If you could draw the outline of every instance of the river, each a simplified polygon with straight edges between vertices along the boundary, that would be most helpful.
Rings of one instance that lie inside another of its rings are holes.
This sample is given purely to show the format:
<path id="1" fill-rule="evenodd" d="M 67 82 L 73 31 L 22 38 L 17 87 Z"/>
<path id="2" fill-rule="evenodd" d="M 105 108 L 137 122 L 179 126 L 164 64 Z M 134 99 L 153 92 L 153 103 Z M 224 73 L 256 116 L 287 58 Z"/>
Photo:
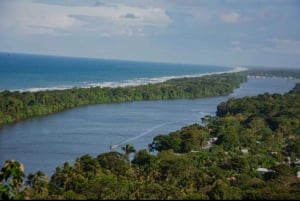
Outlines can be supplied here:
<path id="1" fill-rule="evenodd" d="M 214 97 L 188 100 L 187 99 L 173 100 L 149 101 L 143 101 L 113 104 L 107 104 L 93 105 L 72 109 L 42 117 L 29 119 L 10 125 L 5 126 L 0 129 L 0 166 L 8 159 L 14 159 L 24 164 L 26 174 L 40 170 L 49 175 L 53 174 L 57 166 L 62 166 L 67 161 L 73 164 L 75 158 L 85 154 L 89 154 L 94 157 L 102 153 L 110 151 L 110 146 L 114 144 L 121 145 L 127 143 L 133 145 L 137 149 L 147 148 L 148 144 L 152 142 L 153 137 L 159 134 L 167 134 L 189 124 L 196 123 L 200 123 L 201 116 L 210 115 L 215 115 L 217 105 L 221 102 L 225 101 L 230 97 L 237 97 L 252 96 L 266 92 L 282 94 L 292 89 L 295 85 L 295 81 L 291 80 L 275 78 L 248 77 L 248 81 L 244 83 L 229 96 Z"/>

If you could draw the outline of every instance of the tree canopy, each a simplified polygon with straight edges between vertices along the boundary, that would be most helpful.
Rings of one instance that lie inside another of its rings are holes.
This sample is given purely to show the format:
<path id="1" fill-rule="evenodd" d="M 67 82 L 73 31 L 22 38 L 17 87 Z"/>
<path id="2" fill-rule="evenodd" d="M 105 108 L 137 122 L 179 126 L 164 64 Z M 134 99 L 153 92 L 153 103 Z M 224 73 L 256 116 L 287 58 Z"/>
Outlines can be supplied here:
<path id="1" fill-rule="evenodd" d="M 66 163 L 61 167 L 57 167 L 55 172 L 49 178 L 41 171 L 31 173 L 25 178 L 23 167 L 18 161 L 7 160 L 0 172 L 0 194 L 2 199 L 46 199 L 51 200 L 64 199 L 73 199 L 77 200 L 88 199 L 125 199 L 129 200 L 152 199 L 178 199 L 245 200 L 259 199 L 268 200 L 300 200 L 300 178 L 296 176 L 300 173 L 300 154 L 299 150 L 300 132 L 300 84 L 296 84 L 290 92 L 283 94 L 262 94 L 254 97 L 232 98 L 218 105 L 216 116 L 207 116 L 201 119 L 202 123 L 189 125 L 168 134 L 158 134 L 149 145 L 149 152 L 147 149 L 137 150 L 130 144 L 125 145 L 122 150 L 102 153 L 95 157 L 87 155 L 76 158 L 74 164 Z M 133 153 L 133 160 L 128 159 L 128 153 Z M 150 151 L 156 151 L 155 155 Z"/>

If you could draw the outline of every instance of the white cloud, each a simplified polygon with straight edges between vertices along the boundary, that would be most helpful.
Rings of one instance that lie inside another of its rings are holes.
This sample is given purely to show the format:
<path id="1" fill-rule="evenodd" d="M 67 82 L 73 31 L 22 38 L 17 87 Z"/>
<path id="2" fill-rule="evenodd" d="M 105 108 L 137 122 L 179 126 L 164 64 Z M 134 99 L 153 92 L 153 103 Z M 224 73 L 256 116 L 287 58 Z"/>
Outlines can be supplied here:
<path id="1" fill-rule="evenodd" d="M 235 23 L 240 21 L 240 15 L 238 13 L 234 12 L 230 12 L 226 13 L 222 13 L 220 16 L 221 21 L 228 23 Z"/>
<path id="2" fill-rule="evenodd" d="M 270 41 L 273 45 L 273 47 L 266 47 L 262 49 L 269 52 L 281 53 L 290 54 L 300 54 L 300 41 L 296 40 L 283 39 L 273 38 L 275 39 L 271 39 L 267 40 Z"/>
<path id="3" fill-rule="evenodd" d="M 13 1 L 9 7 L 10 11 L 0 17 L 0 33 L 3 34 L 44 34 L 57 35 L 59 30 L 65 30 L 74 27 L 79 27 L 83 24 L 78 20 L 69 16 L 68 13 L 62 11 L 61 6 L 48 6 L 31 2 L 21 1 L 17 2 Z"/>
<path id="4" fill-rule="evenodd" d="M 113 36 L 116 35 L 119 36 L 124 37 L 139 36 L 143 36 L 145 35 L 143 29 L 141 28 L 137 28 L 139 29 L 124 29 L 120 31 L 119 32 L 109 36 Z"/>
<path id="5" fill-rule="evenodd" d="M 172 21 L 162 8 L 144 7 L 136 7 L 119 4 L 112 6 L 100 6 L 95 7 L 81 6 L 71 7 L 55 5 L 44 4 L 33 2 L 23 1 L 13 2 L 9 9 L 14 8 L 10 12 L 0 15 L 0 34 L 3 33 L 9 34 L 8 30 L 21 34 L 50 34 L 52 35 L 70 32 L 77 30 L 81 32 L 93 30 L 101 31 L 105 30 L 109 32 L 114 29 L 115 33 L 126 28 L 129 30 L 136 30 L 138 35 L 144 35 L 138 29 L 138 27 L 144 27 L 144 26 L 157 28 L 166 26 Z M 101 33 L 99 35 L 110 35 L 114 33 Z M 130 36 L 136 34 L 126 31 Z M 85 20 L 81 19 L 85 16 Z M 88 19 L 93 18 L 93 21 Z"/>

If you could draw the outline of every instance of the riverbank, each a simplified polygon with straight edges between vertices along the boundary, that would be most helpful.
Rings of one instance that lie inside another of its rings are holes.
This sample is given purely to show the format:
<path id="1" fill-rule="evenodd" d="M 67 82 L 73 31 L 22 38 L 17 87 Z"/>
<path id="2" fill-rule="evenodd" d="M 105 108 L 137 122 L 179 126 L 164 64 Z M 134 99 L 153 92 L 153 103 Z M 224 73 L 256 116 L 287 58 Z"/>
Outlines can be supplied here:
<path id="1" fill-rule="evenodd" d="M 61 90 L 30 92 L 13 92 L 5 91 L 0 93 L 0 126 L 10 123 L 26 119 L 49 114 L 80 106 L 95 104 L 101 104 L 127 102 L 133 101 L 150 100 L 181 99 L 185 98 L 189 99 L 194 98 L 218 96 L 228 95 L 243 82 L 246 81 L 246 77 L 247 76 L 235 73 L 225 73 L 221 74 L 216 74 L 199 77 L 194 77 L 173 79 L 160 83 L 134 86 L 120 87 L 115 88 L 107 87 L 73 88 L 71 89 Z"/>
<path id="2" fill-rule="evenodd" d="M 206 115 L 215 115 L 218 104 L 225 101 L 230 97 L 236 97 L 253 96 L 267 92 L 272 93 L 283 93 L 287 92 L 293 88 L 295 84 L 292 80 L 275 79 L 271 78 L 264 79 L 251 77 L 237 88 L 230 95 L 214 97 L 208 97 L 196 99 L 158 100 L 152 101 L 137 101 L 114 104 L 103 104 L 84 106 L 45 116 L 29 119 L 5 126 L 0 129 L 0 163 L 2 164 L 8 159 L 16 159 L 24 164 L 26 173 L 42 170 L 48 175 L 53 174 L 56 166 L 62 166 L 65 161 L 73 163 L 75 158 L 86 154 L 90 154 L 96 156 L 101 153 L 110 151 L 110 145 L 128 143 L 134 146 L 138 150 L 145 148 L 151 143 L 154 137 L 159 134 L 166 134 L 179 129 L 184 126 L 200 122 L 200 119 Z"/>

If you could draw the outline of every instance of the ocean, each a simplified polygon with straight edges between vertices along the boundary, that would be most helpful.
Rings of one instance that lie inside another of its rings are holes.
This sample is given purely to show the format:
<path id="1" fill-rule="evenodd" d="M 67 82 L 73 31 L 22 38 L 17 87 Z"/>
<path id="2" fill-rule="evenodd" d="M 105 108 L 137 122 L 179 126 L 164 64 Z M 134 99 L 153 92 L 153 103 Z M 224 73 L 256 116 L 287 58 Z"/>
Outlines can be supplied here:
<path id="1" fill-rule="evenodd" d="M 189 124 L 200 123 L 200 119 L 206 115 L 215 115 L 217 105 L 231 97 L 253 96 L 267 92 L 272 93 L 286 93 L 295 86 L 295 81 L 286 79 L 255 77 L 248 77 L 248 81 L 244 83 L 230 95 L 224 96 L 195 99 L 144 101 L 110 104 L 91 105 L 72 109 L 41 117 L 29 119 L 5 126 L 0 129 L 0 168 L 7 159 L 14 159 L 24 164 L 26 174 L 40 170 L 51 176 L 57 166 L 61 166 L 67 161 L 72 164 L 77 157 L 88 154 L 94 157 L 102 153 L 110 151 L 110 145 L 120 145 L 115 151 L 122 151 L 119 147 L 127 143 L 133 145 L 137 150 L 146 149 L 156 135 L 161 134 L 167 134 Z M 165 64 L 138 62 L 84 59 L 26 55 L 2 55 L 0 57 L 0 76 L 1 90 L 35 90 L 82 86 L 87 87 L 94 84 L 110 83 L 110 86 L 118 86 L 126 83 L 137 84 L 142 79 L 142 83 L 161 80 L 174 76 L 193 75 L 234 70 L 233 68 L 212 66 L 173 64 Z M 4 61 L 2 59 L 7 57 L 12 57 Z M 14 61 L 15 56 L 19 58 Z"/>
<path id="2" fill-rule="evenodd" d="M 214 73 L 237 70 L 233 67 L 201 65 L 170 63 L 144 62 L 119 60 L 113 60 L 86 58 L 65 57 L 55 56 L 20 54 L 0 53 L 0 91 L 6 90 L 17 91 L 33 91 L 59 89 L 65 89 L 75 87 L 89 87 L 94 86 L 111 87 L 131 85 L 137 85 L 164 81 L 172 78 L 197 76 Z"/>

